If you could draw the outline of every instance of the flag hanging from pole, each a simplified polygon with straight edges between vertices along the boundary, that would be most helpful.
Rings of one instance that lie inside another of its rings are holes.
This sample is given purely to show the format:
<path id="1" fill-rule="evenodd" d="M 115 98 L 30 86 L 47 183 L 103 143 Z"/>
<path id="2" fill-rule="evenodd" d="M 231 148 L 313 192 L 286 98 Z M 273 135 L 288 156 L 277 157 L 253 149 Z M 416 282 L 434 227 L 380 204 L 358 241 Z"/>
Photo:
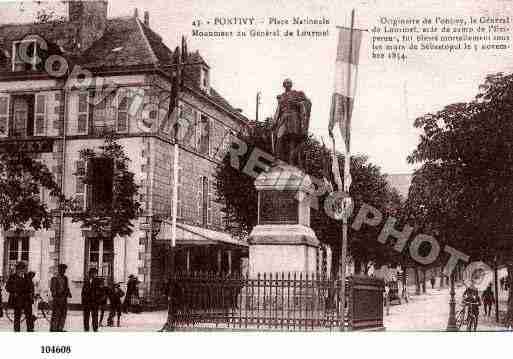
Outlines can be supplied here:
<path id="1" fill-rule="evenodd" d="M 329 126 L 329 133 L 332 140 L 333 149 L 332 154 L 332 170 L 338 190 L 348 193 L 351 184 L 350 163 L 350 140 L 351 118 L 356 88 L 357 72 L 359 60 L 359 54 L 362 34 L 362 30 L 354 29 L 352 23 L 350 28 L 340 28 L 338 40 L 335 71 L 335 85 L 331 100 L 331 106 Z M 344 177 L 342 182 L 336 154 L 336 148 L 339 148 L 344 156 Z M 338 125 L 342 140 L 342 146 L 336 146 L 333 129 Z"/>

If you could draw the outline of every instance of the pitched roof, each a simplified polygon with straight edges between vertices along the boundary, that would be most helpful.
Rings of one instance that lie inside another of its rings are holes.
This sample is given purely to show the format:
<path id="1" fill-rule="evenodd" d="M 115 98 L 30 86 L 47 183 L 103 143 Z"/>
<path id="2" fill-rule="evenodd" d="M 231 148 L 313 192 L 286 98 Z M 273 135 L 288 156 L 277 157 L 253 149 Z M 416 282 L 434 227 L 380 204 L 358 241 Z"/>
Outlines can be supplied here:
<path id="1" fill-rule="evenodd" d="M 10 24 L 0 25 L 0 48 L 6 51 L 11 55 L 12 47 L 12 42 L 21 40 L 30 35 L 39 35 L 47 41 L 56 44 L 61 47 L 66 51 L 70 51 L 76 41 L 77 33 L 77 28 L 75 23 L 66 21 L 52 21 L 45 23 Z"/>
<path id="2" fill-rule="evenodd" d="M 102 37 L 96 41 L 87 49 L 79 54 L 77 58 L 79 64 L 88 68 L 143 65 L 166 64 L 170 62 L 173 54 L 162 41 L 160 37 L 137 18 L 130 17 L 108 19 L 105 31 Z M 48 43 L 55 44 L 63 50 L 63 56 L 73 58 L 72 52 L 78 32 L 77 24 L 67 21 L 55 21 L 47 23 L 9 24 L 0 26 L 0 48 L 7 57 L 7 63 L 0 64 L 0 71 L 10 71 L 12 52 L 12 42 L 20 40 L 29 35 L 39 35 Z"/>
<path id="3" fill-rule="evenodd" d="M 170 50 L 163 42 L 161 37 L 150 28 L 139 21 L 142 30 L 147 39 L 150 46 L 153 52 L 158 59 L 161 64 L 167 64 L 172 62 L 173 55 L 173 51 Z"/>
<path id="4" fill-rule="evenodd" d="M 87 49 L 79 53 L 73 52 L 78 34 L 78 24 L 67 21 L 54 21 L 46 23 L 12 24 L 0 25 L 0 72 L 11 72 L 12 48 L 12 42 L 20 40 L 29 35 L 39 35 L 48 43 L 49 47 L 56 48 L 58 53 L 68 59 L 71 64 L 78 64 L 87 69 L 117 68 L 126 69 L 132 66 L 147 66 L 154 67 L 169 66 L 172 62 L 174 53 L 164 44 L 160 36 L 135 17 L 120 17 L 108 19 L 103 36 L 97 40 Z M 184 84 L 200 92 L 216 104 L 235 114 L 239 113 L 232 105 L 212 87 L 209 93 L 202 92 L 192 79 L 186 79 Z M 197 51 L 189 54 L 187 62 L 194 63 L 202 63 L 209 66 Z"/>
<path id="5" fill-rule="evenodd" d="M 93 43 L 91 47 L 84 52 L 79 63 L 86 68 L 113 67 L 117 66 L 122 67 L 138 65 L 155 65 L 156 61 L 155 57 L 142 32 L 137 19 L 131 17 L 129 18 L 117 18 L 108 20 L 106 29 L 103 36 L 98 40 Z"/>
<path id="6" fill-rule="evenodd" d="M 244 115 L 235 108 L 216 90 L 211 86 L 208 93 L 204 91 L 197 87 L 193 79 L 186 77 L 184 79 L 184 85 L 189 88 L 195 90 L 200 93 L 219 106 L 237 115 L 243 117 L 247 121 Z"/>

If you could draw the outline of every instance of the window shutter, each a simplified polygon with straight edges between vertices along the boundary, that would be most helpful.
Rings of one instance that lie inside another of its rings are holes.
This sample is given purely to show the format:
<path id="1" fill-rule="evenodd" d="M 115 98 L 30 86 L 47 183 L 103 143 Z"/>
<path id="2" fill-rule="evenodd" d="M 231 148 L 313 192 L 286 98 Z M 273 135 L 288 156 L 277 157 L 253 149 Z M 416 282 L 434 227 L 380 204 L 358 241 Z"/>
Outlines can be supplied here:
<path id="1" fill-rule="evenodd" d="M 41 94 L 37 94 L 35 98 L 36 102 L 35 106 L 34 121 L 34 135 L 45 135 L 45 129 L 46 99 L 45 95 Z"/>
<path id="2" fill-rule="evenodd" d="M 199 223 L 204 224 L 203 221 L 203 210 L 204 206 L 203 201 L 204 203 L 203 194 L 203 176 L 199 176 L 198 180 L 197 199 L 197 218 Z"/>
<path id="3" fill-rule="evenodd" d="M 207 147 L 208 155 L 211 157 L 215 156 L 214 155 L 213 150 L 214 152 L 214 145 L 213 147 L 214 139 L 214 132 L 215 134 L 214 122 L 212 118 L 208 119 L 207 127 L 208 125 L 207 132 Z"/>
<path id="4" fill-rule="evenodd" d="M 9 126 L 9 96 L 0 96 L 0 137 L 4 137 L 8 136 Z"/>
<path id="5" fill-rule="evenodd" d="M 85 209 L 84 208 L 85 185 L 83 181 L 83 177 L 85 176 L 85 162 L 81 160 L 75 162 L 75 170 L 76 168 L 75 177 L 75 198 L 77 202 L 77 206 L 81 209 Z"/>
<path id="6" fill-rule="evenodd" d="M 181 218 L 183 217 L 182 198 L 182 190 L 181 192 L 182 186 L 182 170 L 180 167 L 178 170 L 178 174 L 177 193 L 177 218 Z"/>
<path id="7" fill-rule="evenodd" d="M 212 224 L 212 200 L 213 190 L 212 181 L 210 178 L 206 178 L 207 180 L 208 195 L 207 196 L 207 224 L 210 225 Z"/>
<path id="8" fill-rule="evenodd" d="M 117 105 L 118 103 L 117 110 L 117 132 L 128 132 L 128 98 L 127 94 L 125 90 L 120 90 L 118 92 Z"/>
<path id="9" fill-rule="evenodd" d="M 78 107 L 77 126 L 77 134 L 87 134 L 88 132 L 89 113 L 88 98 L 88 92 L 80 92 L 77 98 L 78 104 L 77 109 Z"/>
<path id="10" fill-rule="evenodd" d="M 193 134 L 191 143 L 193 148 L 198 151 L 200 147 L 199 146 L 199 142 L 201 138 L 201 134 L 200 133 L 201 129 L 200 122 L 200 114 L 198 111 L 194 111 Z"/>

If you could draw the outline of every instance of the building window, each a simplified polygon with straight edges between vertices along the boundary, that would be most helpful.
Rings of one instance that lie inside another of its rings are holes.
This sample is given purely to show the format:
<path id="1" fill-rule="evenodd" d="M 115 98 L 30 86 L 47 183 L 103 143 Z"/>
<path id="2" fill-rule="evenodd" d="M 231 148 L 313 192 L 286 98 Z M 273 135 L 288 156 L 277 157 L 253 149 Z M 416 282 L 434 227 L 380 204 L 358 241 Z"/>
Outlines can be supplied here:
<path id="1" fill-rule="evenodd" d="M 209 72 L 207 68 L 205 67 L 204 66 L 201 70 L 201 86 L 204 91 L 208 92 L 209 88 Z"/>
<path id="2" fill-rule="evenodd" d="M 211 187 L 212 185 L 207 176 L 202 176 L 199 178 L 198 189 L 198 217 L 199 221 L 203 226 L 210 225 L 212 221 L 211 220 Z"/>
<path id="3" fill-rule="evenodd" d="M 114 244 L 112 239 L 98 238 L 88 238 L 88 248 L 86 248 L 86 254 L 85 273 L 88 273 L 91 268 L 94 268 L 98 270 L 98 275 L 106 279 L 113 279 L 114 249 Z"/>
<path id="4" fill-rule="evenodd" d="M 0 137 L 4 137 L 8 135 L 8 130 L 9 130 L 8 126 L 9 122 L 9 97 L 7 96 L 0 96 Z"/>
<path id="5" fill-rule="evenodd" d="M 118 94 L 117 118 L 117 131 L 120 132 L 127 132 L 128 130 L 128 97 L 126 92 L 121 90 Z"/>
<path id="6" fill-rule="evenodd" d="M 89 103 L 88 99 L 89 95 L 88 92 L 81 92 L 78 96 L 78 108 L 77 129 L 77 133 L 82 134 L 88 134 L 89 110 Z"/>
<path id="7" fill-rule="evenodd" d="M 199 121 L 198 126 L 198 133 L 197 137 L 198 143 L 196 147 L 199 153 L 207 155 L 209 154 L 210 142 L 210 122 L 207 116 L 202 114 Z"/>
<path id="8" fill-rule="evenodd" d="M 34 95 L 21 95 L 19 96 L 13 96 L 13 112 L 14 116 L 13 120 L 12 133 L 13 136 L 18 137 L 33 136 L 34 132 Z"/>
<path id="9" fill-rule="evenodd" d="M 216 156 L 219 160 L 223 160 L 230 148 L 232 142 L 232 138 L 236 136 L 234 131 L 228 128 L 224 128 L 222 136 L 223 136 L 221 143 L 218 149 L 217 150 Z"/>
<path id="10" fill-rule="evenodd" d="M 23 236 L 21 237 L 17 236 L 12 237 L 8 237 L 7 240 L 8 249 L 7 247 L 8 256 L 7 269 L 7 273 L 10 273 L 14 271 L 17 262 L 22 261 L 28 264 L 29 258 L 29 236 Z"/>
<path id="11" fill-rule="evenodd" d="M 182 104 L 179 108 L 178 131 L 177 138 L 179 142 L 192 148 L 196 149 L 196 126 L 197 112 L 190 106 L 186 104 Z"/>
<path id="12" fill-rule="evenodd" d="M 12 71 L 24 71 L 37 70 L 37 40 L 26 40 L 22 41 L 13 42 L 12 65 Z"/>
<path id="13" fill-rule="evenodd" d="M 116 113 L 114 104 L 115 98 L 115 92 L 106 93 L 102 91 L 97 92 L 93 91 L 89 94 L 89 98 L 94 98 L 93 106 L 90 106 L 88 121 L 92 130 L 94 135 L 102 137 L 115 131 L 116 125 L 115 121 L 116 117 Z"/>
<path id="14" fill-rule="evenodd" d="M 87 191 L 87 209 L 101 209 L 108 208 L 112 205 L 113 193 L 113 179 L 114 171 L 112 159 L 106 158 L 93 158 L 88 161 L 87 165 L 88 177 L 91 182 L 88 186 Z"/>
<path id="15" fill-rule="evenodd" d="M 34 131 L 35 135 L 44 135 L 45 131 L 45 112 L 46 106 L 45 95 L 36 95 L 35 100 L 36 98 L 35 113 L 35 126 Z"/>

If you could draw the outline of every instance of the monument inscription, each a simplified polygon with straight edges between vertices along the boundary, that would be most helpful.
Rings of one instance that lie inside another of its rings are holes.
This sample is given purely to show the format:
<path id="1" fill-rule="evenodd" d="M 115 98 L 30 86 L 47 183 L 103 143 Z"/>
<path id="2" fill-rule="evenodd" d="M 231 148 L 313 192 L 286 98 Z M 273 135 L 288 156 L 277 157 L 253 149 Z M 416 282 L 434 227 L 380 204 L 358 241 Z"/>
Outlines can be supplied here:
<path id="1" fill-rule="evenodd" d="M 298 205 L 299 203 L 296 198 L 296 191 L 280 191 L 268 190 L 259 192 L 260 198 L 260 213 L 259 224 L 298 224 Z"/>

